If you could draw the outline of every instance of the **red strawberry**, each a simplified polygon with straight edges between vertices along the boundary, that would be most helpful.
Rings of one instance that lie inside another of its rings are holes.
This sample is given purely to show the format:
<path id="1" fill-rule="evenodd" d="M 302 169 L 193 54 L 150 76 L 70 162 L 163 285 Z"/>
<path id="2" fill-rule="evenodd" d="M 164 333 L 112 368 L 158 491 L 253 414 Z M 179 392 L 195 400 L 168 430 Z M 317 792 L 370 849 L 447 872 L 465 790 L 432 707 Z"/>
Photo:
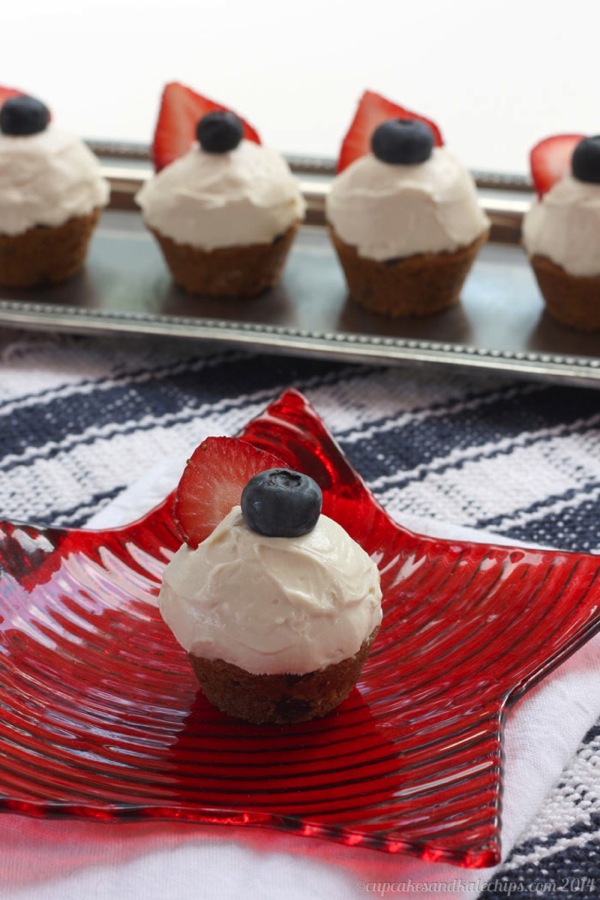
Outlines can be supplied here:
<path id="1" fill-rule="evenodd" d="M 437 125 L 431 120 L 398 105 L 372 91 L 365 91 L 360 100 L 353 120 L 343 140 L 340 154 L 337 165 L 337 171 L 341 172 L 355 160 L 369 153 L 371 149 L 371 137 L 375 129 L 383 122 L 390 119 L 404 118 L 415 119 L 425 122 L 432 130 L 434 134 L 435 144 L 439 146 L 443 145 L 443 138 Z"/>
<path id="2" fill-rule="evenodd" d="M 178 82 L 170 82 L 164 87 L 152 146 L 152 153 L 155 169 L 158 171 L 186 153 L 195 140 L 197 123 L 207 113 L 217 111 L 227 111 L 228 108 L 197 93 L 190 88 Z M 244 138 L 261 144 L 259 135 L 251 125 L 238 116 L 244 127 Z"/>
<path id="3" fill-rule="evenodd" d="M 547 192 L 552 186 L 569 172 L 571 168 L 571 160 L 574 148 L 585 136 L 578 134 L 564 134 L 551 136 L 537 143 L 530 152 L 530 163 L 532 180 L 539 197 Z"/>
<path id="4" fill-rule="evenodd" d="M 270 453 L 256 448 L 251 444 L 240 439 L 223 437 L 209 437 L 199 445 L 188 461 L 181 478 L 175 495 L 174 518 L 181 537 L 190 546 L 195 547 L 208 536 L 233 507 L 240 503 L 242 490 L 248 481 L 257 473 L 266 469 L 286 466 L 282 461 Z"/>
<path id="5" fill-rule="evenodd" d="M 18 96 L 23 94 L 23 91 L 16 89 L 3 86 L 0 86 L 0 107 L 9 98 L 13 96 Z"/>

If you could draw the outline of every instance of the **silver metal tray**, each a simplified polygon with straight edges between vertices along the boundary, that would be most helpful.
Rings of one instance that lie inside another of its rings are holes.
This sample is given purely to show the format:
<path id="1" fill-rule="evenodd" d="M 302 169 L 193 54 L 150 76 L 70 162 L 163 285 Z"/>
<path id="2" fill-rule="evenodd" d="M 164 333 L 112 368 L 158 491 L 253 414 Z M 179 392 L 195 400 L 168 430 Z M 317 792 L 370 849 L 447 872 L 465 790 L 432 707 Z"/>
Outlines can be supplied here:
<path id="1" fill-rule="evenodd" d="M 96 147 L 112 185 L 111 207 L 104 213 L 94 237 L 85 271 L 63 286 L 25 291 L 0 291 L 0 325 L 80 333 L 155 335 L 241 346 L 250 349 L 376 363 L 422 364 L 491 370 L 600 388 L 600 334 L 582 334 L 557 324 L 546 315 L 535 280 L 519 243 L 521 217 L 531 200 L 529 184 L 519 177 L 475 173 L 483 203 L 492 221 L 491 240 L 482 251 L 466 283 L 460 306 L 425 320 L 388 320 L 362 310 L 348 299 L 343 276 L 325 230 L 323 211 L 332 169 L 329 161 L 291 160 L 308 203 L 307 224 L 301 229 L 287 264 L 281 286 L 254 300 L 217 301 L 190 297 L 173 285 L 156 245 L 144 228 L 132 197 L 150 171 L 145 149 Z"/>

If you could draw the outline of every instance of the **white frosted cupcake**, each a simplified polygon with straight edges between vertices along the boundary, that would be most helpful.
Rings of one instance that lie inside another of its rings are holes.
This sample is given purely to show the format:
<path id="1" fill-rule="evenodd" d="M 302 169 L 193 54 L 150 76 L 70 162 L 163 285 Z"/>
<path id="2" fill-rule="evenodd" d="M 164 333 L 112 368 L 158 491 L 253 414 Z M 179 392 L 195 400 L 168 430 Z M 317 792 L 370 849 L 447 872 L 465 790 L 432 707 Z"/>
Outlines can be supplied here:
<path id="1" fill-rule="evenodd" d="M 209 113 L 198 122 L 197 141 L 186 154 L 154 175 L 138 193 L 136 199 L 142 210 L 144 221 L 157 240 L 176 283 L 190 293 L 218 297 L 255 296 L 277 284 L 298 227 L 304 215 L 305 205 L 296 180 L 284 159 L 274 150 L 243 138 L 243 126 L 237 116 L 227 111 Z"/>
<path id="2" fill-rule="evenodd" d="M 560 322 L 585 331 L 600 330 L 600 135 L 579 141 L 572 152 L 571 171 L 566 173 L 536 201 L 524 216 L 522 240 L 549 313 Z M 540 143 L 532 152 L 534 162 L 539 155 L 548 154 L 560 139 L 559 135 Z"/>
<path id="3" fill-rule="evenodd" d="M 108 202 L 110 191 L 108 182 L 101 177 L 99 164 L 95 156 L 79 138 L 54 126 L 45 105 L 35 98 L 21 95 L 7 99 L 0 110 L 0 284 L 11 287 L 26 287 L 63 282 L 80 270 L 84 264 L 90 239 L 102 209 Z"/>
<path id="4" fill-rule="evenodd" d="M 417 119 L 390 119 L 378 126 L 371 136 L 371 152 L 355 160 L 335 178 L 326 203 L 326 213 L 332 241 L 344 271 L 350 295 L 356 302 L 369 310 L 390 316 L 425 316 L 444 309 L 458 301 L 463 283 L 481 246 L 487 239 L 490 224 L 478 201 L 474 180 L 462 164 L 443 146 L 434 146 L 434 134 L 426 123 Z"/>
<path id="5" fill-rule="evenodd" d="M 321 491 L 311 478 L 285 469 L 270 469 L 253 476 L 244 489 L 241 500 L 203 541 L 183 544 L 165 569 L 159 599 L 161 615 L 187 653 L 205 695 L 217 708 L 250 722 L 294 723 L 325 715 L 341 703 L 355 684 L 381 621 L 381 591 L 376 564 L 339 524 L 321 513 Z M 188 506 L 204 489 L 195 485 Z"/>

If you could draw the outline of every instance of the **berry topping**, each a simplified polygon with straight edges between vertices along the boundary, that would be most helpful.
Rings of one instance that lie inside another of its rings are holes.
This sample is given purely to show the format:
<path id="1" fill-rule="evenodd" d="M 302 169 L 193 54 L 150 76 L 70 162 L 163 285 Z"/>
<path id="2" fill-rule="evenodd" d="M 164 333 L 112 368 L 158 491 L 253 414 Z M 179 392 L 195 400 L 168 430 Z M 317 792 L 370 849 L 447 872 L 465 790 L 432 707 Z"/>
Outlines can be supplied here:
<path id="1" fill-rule="evenodd" d="M 19 96 L 23 94 L 23 91 L 17 89 L 4 86 L 0 86 L 0 106 L 10 97 Z"/>
<path id="2" fill-rule="evenodd" d="M 249 480 L 260 471 L 282 465 L 282 461 L 272 454 L 258 449 L 246 441 L 225 437 L 210 437 L 198 446 L 188 461 L 181 478 L 175 495 L 174 514 L 175 523 L 182 539 L 190 546 L 195 547 L 208 536 L 233 507 L 241 502 L 242 490 Z"/>
<path id="3" fill-rule="evenodd" d="M 13 136 L 27 136 L 36 134 L 44 131 L 49 123 L 50 115 L 48 108 L 39 100 L 28 95 L 15 95 L 5 100 L 0 110 L 0 130 L 3 134 Z"/>
<path id="4" fill-rule="evenodd" d="M 357 159 L 370 153 L 372 136 L 376 128 L 384 122 L 391 119 L 415 119 L 428 125 L 433 132 L 435 145 L 440 147 L 443 143 L 441 132 L 434 122 L 420 115 L 398 105 L 371 91 L 365 91 L 360 100 L 354 117 L 343 141 L 336 171 L 340 172 Z"/>
<path id="5" fill-rule="evenodd" d="M 322 492 L 317 483 L 309 476 L 284 468 L 273 468 L 259 473 L 250 480 L 242 492 L 241 504 L 244 520 L 250 529 L 260 534 L 272 537 L 297 537 L 312 531 L 320 515 L 322 504 Z"/>
<path id="6" fill-rule="evenodd" d="M 423 162 L 430 158 L 434 145 L 434 136 L 430 127 L 424 122 L 413 119 L 391 119 L 378 126 L 373 133 L 371 143 L 373 153 L 378 160 L 391 164 L 415 165 Z"/>
<path id="7" fill-rule="evenodd" d="M 197 138 L 203 150 L 208 153 L 223 154 L 233 150 L 239 145 L 243 137 L 243 124 L 235 114 L 229 111 L 215 111 L 202 117 L 198 123 L 196 131 Z"/>
<path id="8" fill-rule="evenodd" d="M 196 130 L 199 120 L 207 114 L 216 111 L 228 111 L 227 108 L 197 93 L 190 88 L 178 82 L 170 82 L 165 87 L 162 94 L 160 108 L 154 134 L 152 152 L 155 169 L 158 171 L 185 154 L 196 140 Z M 255 129 L 239 116 L 243 127 L 243 138 L 261 144 L 260 139 Z"/>
<path id="9" fill-rule="evenodd" d="M 584 136 L 579 134 L 562 134 L 548 137 L 536 144 L 530 152 L 530 160 L 531 174 L 534 186 L 539 196 L 543 195 L 557 182 L 571 171 L 571 162 L 574 149 Z"/>
<path id="10" fill-rule="evenodd" d="M 600 183 L 600 135 L 596 135 L 591 137 L 585 138 L 576 145 L 573 152 L 571 164 L 573 176 L 580 181 L 590 183 Z"/>

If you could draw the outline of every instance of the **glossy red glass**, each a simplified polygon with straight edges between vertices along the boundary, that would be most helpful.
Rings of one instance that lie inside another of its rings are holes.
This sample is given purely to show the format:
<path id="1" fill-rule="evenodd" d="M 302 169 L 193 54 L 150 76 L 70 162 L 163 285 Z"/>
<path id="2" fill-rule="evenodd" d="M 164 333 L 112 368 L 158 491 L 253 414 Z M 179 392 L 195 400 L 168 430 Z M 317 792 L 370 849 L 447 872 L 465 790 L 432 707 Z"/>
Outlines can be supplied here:
<path id="1" fill-rule="evenodd" d="M 128 527 L 105 531 L 42 529 L 5 523 L 0 526 L 0 809 L 28 814 L 84 816 L 104 820 L 154 818 L 269 826 L 357 845 L 473 867 L 488 866 L 499 861 L 503 718 L 508 705 L 592 636 L 600 628 L 600 557 L 435 539 L 414 534 L 393 522 L 372 497 L 312 408 L 298 392 L 289 391 L 244 429 L 242 436 L 316 478 L 324 489 L 324 509 L 364 546 L 380 567 L 384 596 L 384 621 L 357 688 L 338 710 L 324 719 L 293 727 L 252 726 L 230 719 L 210 706 L 200 692 L 186 658 L 159 617 L 155 599 L 164 565 L 178 544 L 171 513 L 172 497 Z"/>

